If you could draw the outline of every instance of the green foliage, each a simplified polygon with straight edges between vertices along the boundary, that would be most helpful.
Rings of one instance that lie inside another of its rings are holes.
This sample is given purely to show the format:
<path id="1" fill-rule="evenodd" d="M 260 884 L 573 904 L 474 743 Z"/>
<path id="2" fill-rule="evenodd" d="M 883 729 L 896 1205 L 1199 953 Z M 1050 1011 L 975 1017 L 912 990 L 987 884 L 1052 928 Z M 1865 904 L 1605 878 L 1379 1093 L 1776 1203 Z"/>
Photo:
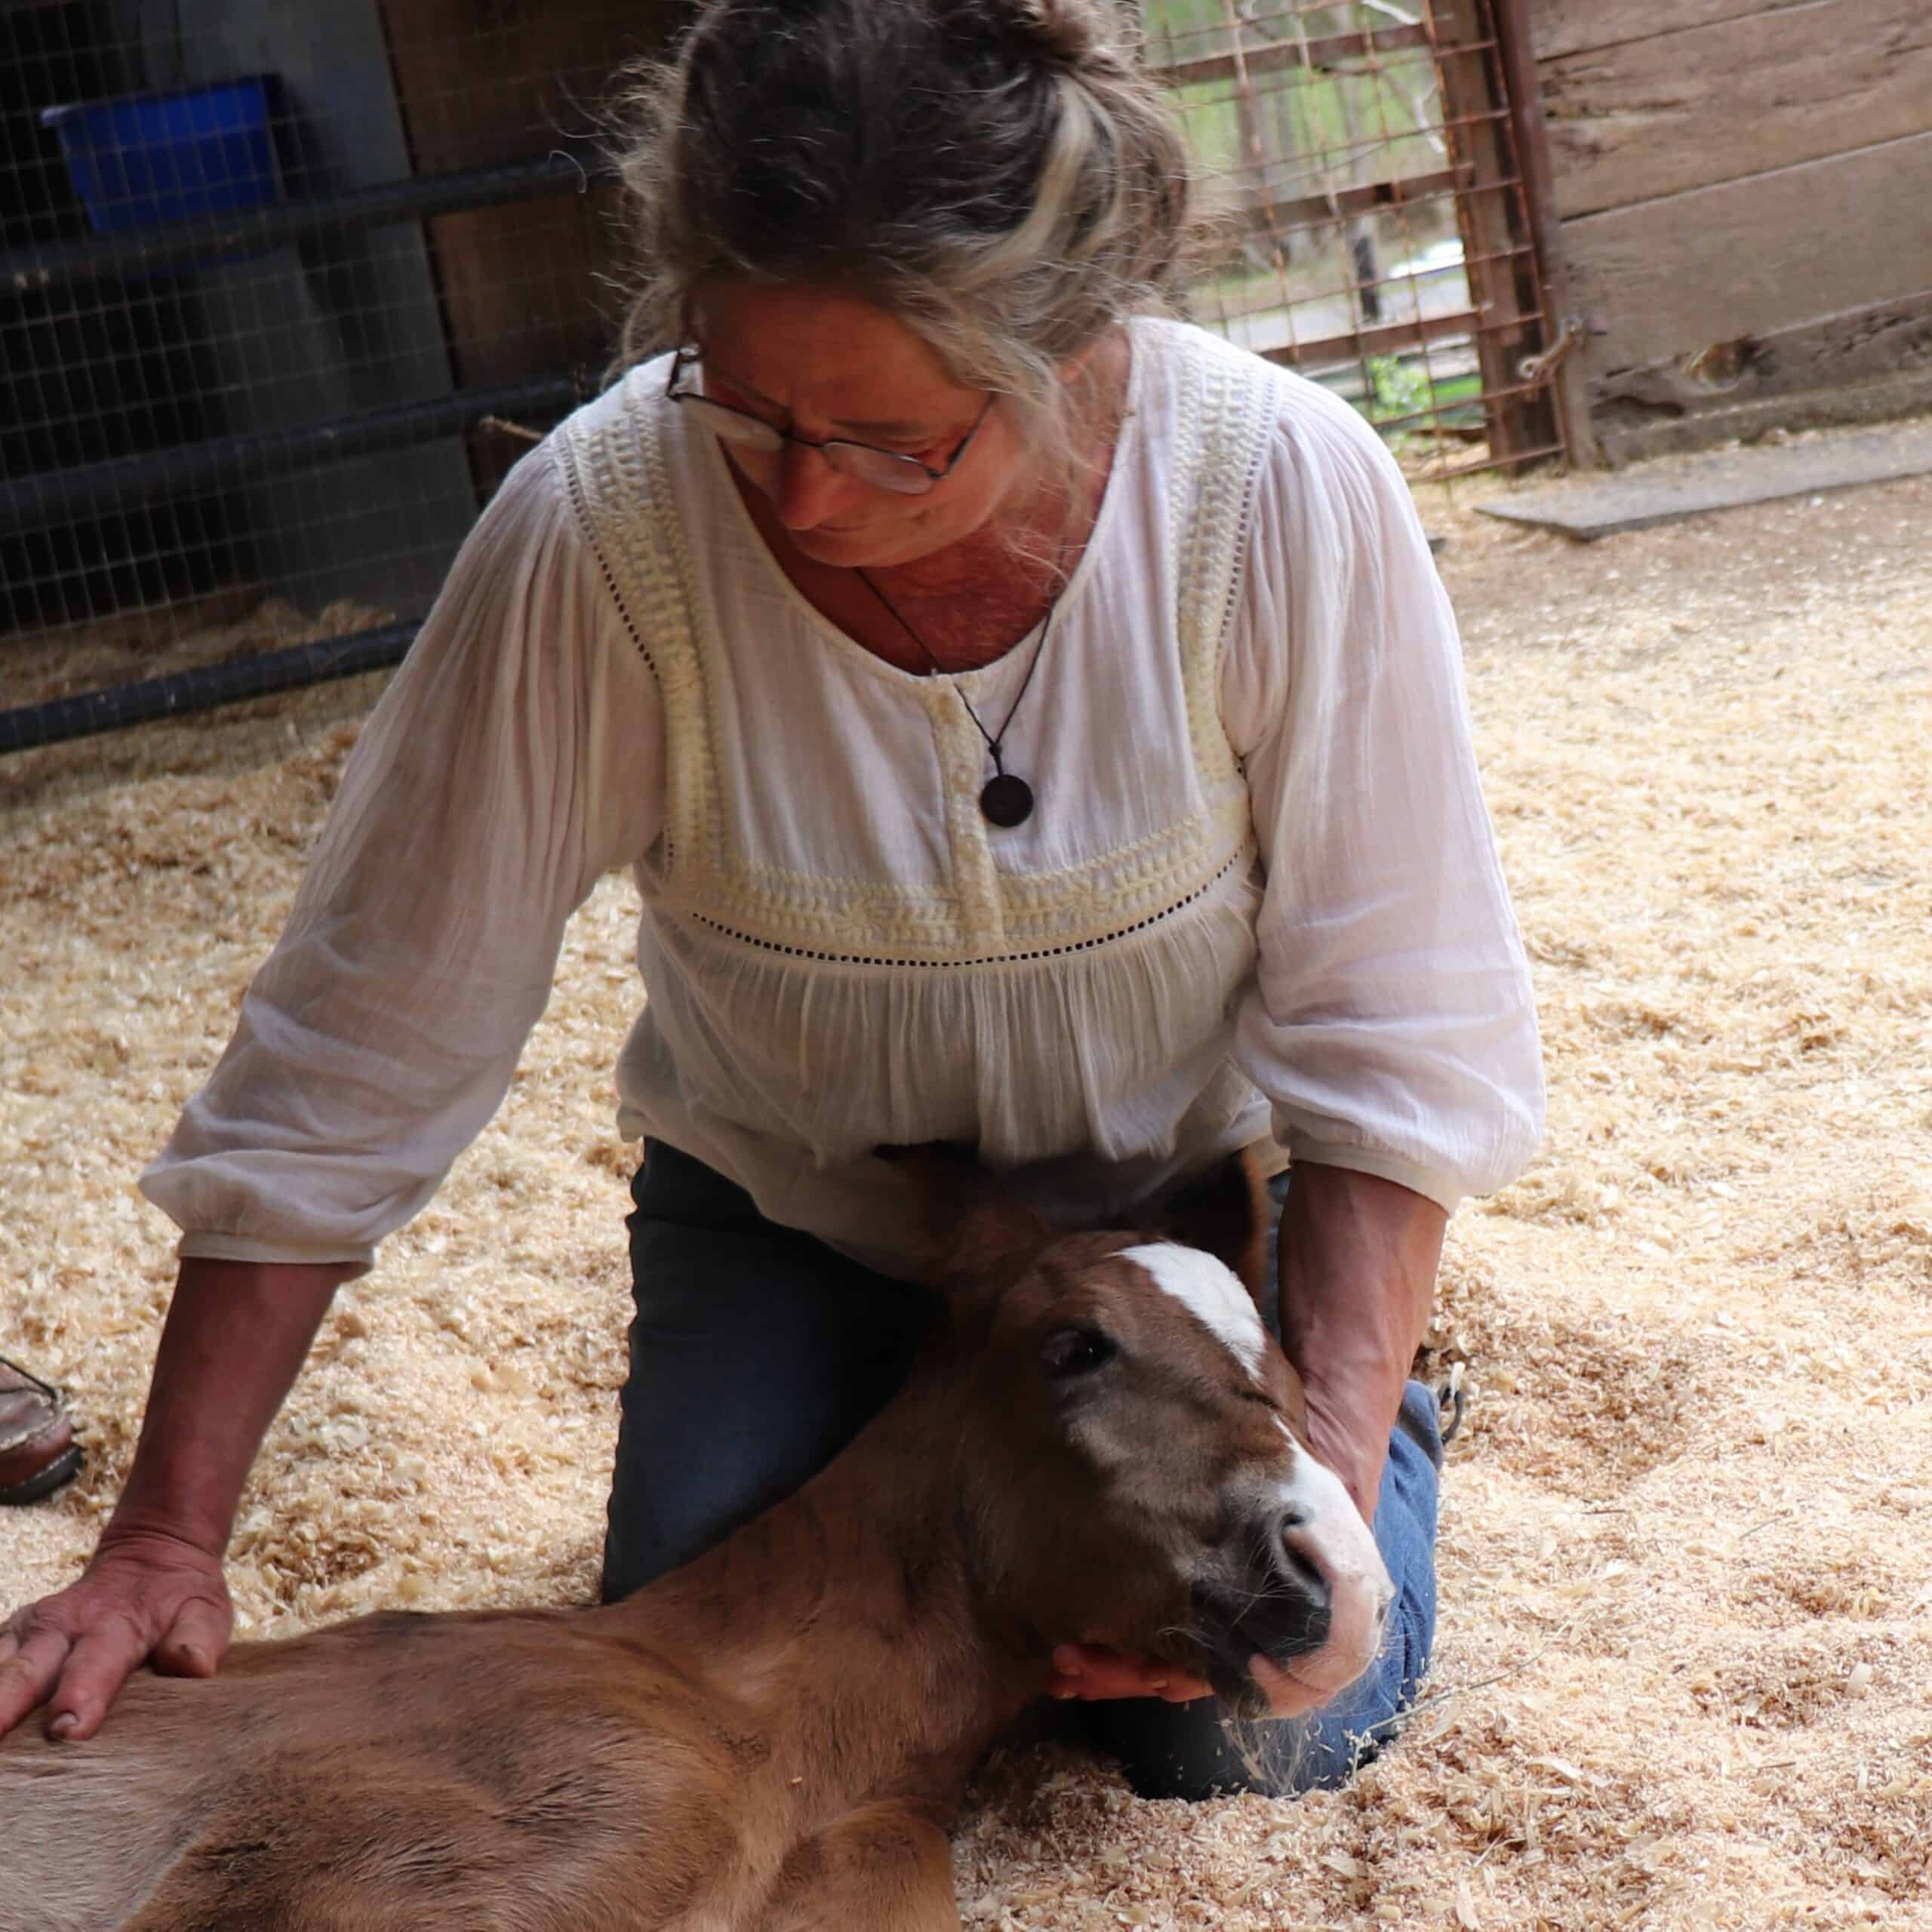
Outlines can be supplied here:
<path id="1" fill-rule="evenodd" d="M 1422 358 L 1371 357 L 1361 366 L 1362 387 L 1356 392 L 1344 377 L 1330 382 L 1398 449 L 1428 441 L 1435 428 L 1479 429 L 1484 422 L 1481 376 L 1474 371 L 1434 375 Z"/>
<path id="2" fill-rule="evenodd" d="M 1434 395 L 1428 371 L 1420 361 L 1406 361 L 1392 355 L 1369 357 L 1366 365 L 1369 386 L 1367 413 L 1372 420 L 1380 421 L 1418 414 L 1434 405 Z"/>
<path id="3" fill-rule="evenodd" d="M 1291 195 L 1368 180 L 1431 171 L 1441 165 L 1438 96 L 1432 61 L 1426 48 L 1402 49 L 1321 70 L 1275 69 L 1256 77 L 1248 99 L 1232 79 L 1189 82 L 1176 90 L 1190 146 L 1203 163 L 1217 171 L 1234 171 L 1264 162 L 1275 191 Z M 1232 9 L 1226 0 L 1143 0 L 1151 60 L 1158 66 L 1169 58 L 1221 51 L 1229 45 Z M 1388 18 L 1360 5 L 1339 5 L 1294 16 L 1288 8 L 1241 9 L 1263 35 L 1282 39 L 1319 38 L 1389 25 Z"/>

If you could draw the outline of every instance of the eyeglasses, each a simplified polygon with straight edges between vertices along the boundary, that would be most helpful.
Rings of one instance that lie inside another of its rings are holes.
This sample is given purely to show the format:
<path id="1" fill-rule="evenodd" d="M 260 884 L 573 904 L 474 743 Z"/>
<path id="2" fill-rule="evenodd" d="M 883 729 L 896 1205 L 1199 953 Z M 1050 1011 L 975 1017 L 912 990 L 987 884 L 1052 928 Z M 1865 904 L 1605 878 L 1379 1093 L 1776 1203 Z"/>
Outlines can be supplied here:
<path id="1" fill-rule="evenodd" d="M 817 451 L 831 468 L 874 487 L 907 496 L 927 494 L 958 466 L 998 398 L 991 393 L 972 425 L 942 468 L 936 469 L 910 455 L 841 438 L 816 441 L 780 429 L 750 412 L 707 397 L 694 386 L 681 386 L 700 356 L 695 347 L 685 347 L 675 352 L 666 390 L 667 399 L 684 405 L 715 435 L 745 451 L 776 456 L 789 443 Z"/>

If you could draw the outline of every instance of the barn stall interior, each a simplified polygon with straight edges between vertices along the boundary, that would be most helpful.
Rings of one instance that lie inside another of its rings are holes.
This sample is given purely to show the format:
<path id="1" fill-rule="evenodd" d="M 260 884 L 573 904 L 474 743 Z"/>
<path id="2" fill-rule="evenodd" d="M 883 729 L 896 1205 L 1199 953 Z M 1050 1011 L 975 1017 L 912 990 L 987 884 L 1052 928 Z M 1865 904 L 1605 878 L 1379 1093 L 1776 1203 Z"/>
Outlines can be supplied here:
<path id="1" fill-rule="evenodd" d="M 333 9 L 222 0 L 66 0 L 0 10 L 0 248 L 9 413 L 0 428 L 0 663 L 16 712 L 29 694 L 75 701 L 0 724 L 0 744 L 14 746 L 398 661 L 475 515 L 517 455 L 602 382 L 613 337 L 609 280 L 623 252 L 597 145 L 614 70 L 660 45 L 672 10 L 602 0 L 507 10 L 460 0 L 361 0 Z M 102 691 L 162 672 L 196 674 L 135 697 Z"/>
<path id="2" fill-rule="evenodd" d="M 1332 1795 L 1183 1807 L 1135 1800 L 1106 1764 L 1048 1745 L 991 1765 L 958 1841 L 961 1909 L 970 1925 L 1633 1927 L 1925 1924 L 1931 1835 L 1932 1201 L 1919 1153 L 1931 1115 L 1927 850 L 1931 484 L 1911 481 L 1571 549 L 1475 518 L 1460 491 L 1417 484 L 1465 630 L 1479 753 L 1536 973 L 1554 1098 L 1550 1137 L 1529 1174 L 1453 1224 L 1432 1359 L 1460 1369 L 1476 1398 L 1445 1490 L 1443 1630 L 1435 1679 L 1403 1744 Z M 75 1574 L 125 1470 L 171 1269 L 171 1235 L 131 1182 L 219 1051 L 382 673 L 0 759 L 0 1345 L 67 1385 L 84 1417 L 88 1466 L 59 1499 L 0 1520 L 0 1574 L 14 1598 Z M 230 1569 L 244 1630 L 263 1635 L 377 1607 L 582 1601 L 594 1590 L 623 1341 L 623 1211 L 632 1150 L 613 1137 L 609 1071 L 635 996 L 629 884 L 610 878 L 580 914 L 511 1099 L 429 1209 L 339 1303 L 251 1484 Z M 38 291 L 5 282 L 10 353 L 8 485 L 83 467 L 597 371 L 608 338 L 591 278 L 609 239 L 573 179 L 343 231 L 379 262 L 333 267 L 331 233 L 251 232 L 251 256 L 214 272 L 285 278 L 238 310 L 145 257 Z M 5 535 L 8 594 L 29 587 L 0 652 L 9 706 L 405 624 L 460 529 L 543 414 L 540 396 L 344 458 L 156 481 Z M 386 158 L 352 118 L 315 195 L 547 161 L 638 31 L 638 8 L 390 4 L 370 35 L 393 117 L 423 88 Z M 269 72 L 290 90 L 300 45 L 238 39 L 220 60 L 135 36 L 140 11 L 56 5 L 2 11 L 11 254 L 99 243 L 44 109 Z M 1284 349 L 1343 334 L 1364 282 L 1347 215 L 1245 278 L 1287 277 Z M 1430 273 L 1481 254 L 1468 214 L 1410 211 L 1374 245 L 1393 293 L 1363 330 L 1432 321 Z M 1453 385 L 1478 351 L 1449 332 L 1392 347 L 1447 417 L 1404 457 L 1451 469 L 1487 456 L 1488 407 Z M 237 395 L 220 317 L 240 313 L 295 343 L 385 345 L 364 370 L 297 355 L 307 396 Z M 1309 44 L 1414 26 L 1414 8 L 1288 10 Z M 349 529 L 405 452 L 435 484 L 377 518 L 366 578 Z M 1153 17 L 1156 57 L 1219 55 L 1206 8 Z M 1383 343 L 1312 367 L 1373 408 Z M 413 337 L 386 294 L 414 275 L 440 328 Z M 349 7 L 312 57 L 360 58 Z M 1282 59 L 1270 85 L 1308 86 L 1323 64 Z M 248 32 L 300 27 L 294 8 L 250 12 Z M 1556 363 L 1553 389 L 1595 368 L 1580 347 Z M 1225 316 L 1269 312 L 1250 285 Z"/>

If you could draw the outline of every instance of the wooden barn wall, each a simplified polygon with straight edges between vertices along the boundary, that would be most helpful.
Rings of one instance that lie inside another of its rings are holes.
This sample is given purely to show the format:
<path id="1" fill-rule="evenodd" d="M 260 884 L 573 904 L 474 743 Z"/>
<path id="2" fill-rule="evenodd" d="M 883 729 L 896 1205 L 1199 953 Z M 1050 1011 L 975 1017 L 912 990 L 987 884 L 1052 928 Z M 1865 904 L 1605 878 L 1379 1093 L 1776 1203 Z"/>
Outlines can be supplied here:
<path id="1" fill-rule="evenodd" d="M 1572 306 L 1584 321 L 1583 371 L 1593 432 L 1613 462 L 1788 424 L 1866 420 L 1932 405 L 1932 8 L 1925 0 L 1535 0 L 1531 14 Z"/>
<path id="2" fill-rule="evenodd" d="M 598 140 L 620 71 L 642 57 L 660 55 L 690 11 L 686 0 L 380 0 L 398 100 L 415 172 L 421 174 L 541 158 L 563 142 Z M 453 366 L 460 386 L 483 386 L 569 371 L 595 389 L 614 346 L 617 294 L 627 264 L 617 186 L 608 180 L 586 183 L 585 192 L 441 215 L 427 223 Z M 524 449 L 521 442 L 484 429 L 472 435 L 471 455 L 484 495 Z"/>

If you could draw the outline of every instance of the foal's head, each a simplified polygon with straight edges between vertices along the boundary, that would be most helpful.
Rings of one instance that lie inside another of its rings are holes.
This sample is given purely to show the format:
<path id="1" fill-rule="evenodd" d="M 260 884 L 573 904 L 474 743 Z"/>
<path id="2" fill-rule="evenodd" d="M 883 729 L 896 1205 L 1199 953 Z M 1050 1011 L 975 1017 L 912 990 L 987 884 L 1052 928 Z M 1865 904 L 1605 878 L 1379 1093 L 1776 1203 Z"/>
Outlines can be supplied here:
<path id="1" fill-rule="evenodd" d="M 1254 1279 L 1266 1197 L 1237 1161 L 1180 1199 L 1157 1230 L 1057 1235 L 1026 1210 L 986 1195 L 958 1221 L 950 1276 L 960 1373 L 971 1392 L 959 1418 L 962 1517 L 990 1607 L 1051 1644 L 1078 1641 L 1164 1659 L 1207 1678 L 1223 1699 L 1251 1715 L 1302 1709 L 1337 1692 L 1367 1667 L 1382 1639 L 1391 1586 L 1369 1531 L 1339 1480 L 1306 1447 L 1306 1410 L 1300 1380 L 1259 1317 Z"/>

